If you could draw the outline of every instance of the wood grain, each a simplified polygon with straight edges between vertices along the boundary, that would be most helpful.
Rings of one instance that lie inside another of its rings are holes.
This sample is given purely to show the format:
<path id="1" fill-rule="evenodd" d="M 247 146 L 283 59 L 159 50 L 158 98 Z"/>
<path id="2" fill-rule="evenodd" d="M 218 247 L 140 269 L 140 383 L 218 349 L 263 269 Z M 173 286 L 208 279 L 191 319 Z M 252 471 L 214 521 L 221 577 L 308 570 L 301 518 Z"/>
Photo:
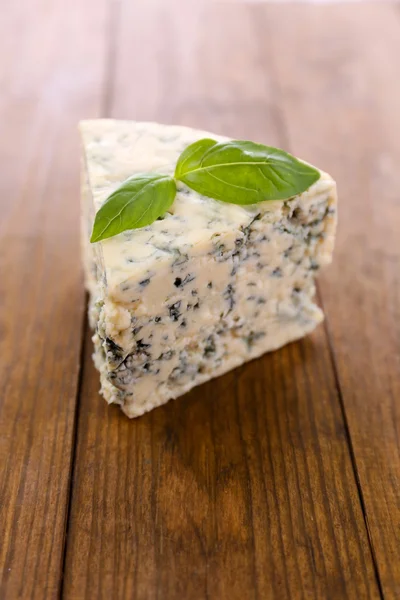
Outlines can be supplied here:
<path id="1" fill-rule="evenodd" d="M 357 598 L 379 598 L 374 576 L 337 399 L 326 346 L 321 331 L 312 339 L 296 344 L 227 375 L 131 423 L 115 407 L 109 408 L 97 396 L 98 376 L 91 363 L 91 347 L 87 348 L 80 420 L 64 586 L 64 598 L 128 598 Z"/>
<path id="2" fill-rule="evenodd" d="M 330 272 L 322 275 L 321 292 L 326 311 L 341 392 L 370 535 L 385 598 L 400 598 L 400 327 L 400 137 L 400 87 L 398 58 L 400 54 L 400 14 L 398 6 L 384 3 L 366 5 L 362 8 L 341 6 L 302 10 L 296 7 L 288 13 L 271 6 L 270 19 L 282 22 L 278 36 L 268 20 L 260 21 L 260 28 L 267 27 L 281 93 L 279 100 L 285 115 L 291 148 L 307 159 L 321 164 L 337 178 L 340 194 L 340 223 L 335 261 Z M 283 41 L 288 39 L 292 50 L 288 52 Z M 304 87 L 304 81 L 311 81 L 312 85 Z"/>
<path id="3" fill-rule="evenodd" d="M 105 5 L 102 1 L 82 3 L 72 0 L 67 11 L 63 2 L 54 0 L 50 3 L 45 1 L 9 3 L 0 20 L 0 53 L 2 57 L 0 75 L 0 163 L 3 171 L 0 180 L 0 357 L 0 599 L 56 598 L 60 586 L 69 479 L 74 436 L 74 421 L 80 358 L 84 299 L 79 262 L 78 227 L 78 151 L 76 123 L 81 114 L 98 115 L 105 51 Z M 90 16 L 90 7 L 97 6 L 96 19 Z"/>
<path id="4" fill-rule="evenodd" d="M 63 593 L 66 598 L 91 598 L 234 599 L 380 598 L 352 464 L 326 331 L 321 327 L 313 336 L 236 370 L 131 423 L 113 407 L 108 408 L 98 396 L 98 375 L 92 366 L 90 341 L 86 345 Z M 292 114 L 281 112 L 279 83 L 273 53 L 265 46 L 259 17 L 271 19 L 271 28 L 278 28 L 278 15 L 265 7 L 171 2 L 176 10 L 156 0 L 122 3 L 115 55 L 115 86 L 110 94 L 112 116 L 183 123 L 287 146 L 286 131 Z"/>

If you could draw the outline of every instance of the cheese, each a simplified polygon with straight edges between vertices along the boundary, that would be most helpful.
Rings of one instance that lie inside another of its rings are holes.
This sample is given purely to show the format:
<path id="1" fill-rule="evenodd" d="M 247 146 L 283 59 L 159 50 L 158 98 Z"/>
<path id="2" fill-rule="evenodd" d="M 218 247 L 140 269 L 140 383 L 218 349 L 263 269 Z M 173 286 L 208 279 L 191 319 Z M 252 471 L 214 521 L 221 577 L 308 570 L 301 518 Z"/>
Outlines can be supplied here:
<path id="1" fill-rule="evenodd" d="M 265 202 L 250 206 L 233 205 L 202 196 L 179 183 L 177 196 L 169 212 L 163 218 L 144 228 L 125 232 L 93 245 L 88 242 L 95 212 L 122 181 L 138 172 L 173 173 L 177 159 L 186 146 L 200 138 L 227 139 L 205 132 L 183 127 L 109 120 L 93 120 L 80 123 L 84 152 L 82 184 L 82 231 L 86 284 L 90 294 L 89 322 L 94 329 L 95 363 L 100 372 L 102 393 L 108 402 L 117 402 L 129 417 L 136 417 L 186 392 L 197 385 L 311 332 L 323 318 L 322 312 L 314 302 L 314 276 L 317 270 L 331 260 L 336 224 L 336 186 L 331 177 L 322 171 L 319 180 L 306 192 L 288 201 Z"/>

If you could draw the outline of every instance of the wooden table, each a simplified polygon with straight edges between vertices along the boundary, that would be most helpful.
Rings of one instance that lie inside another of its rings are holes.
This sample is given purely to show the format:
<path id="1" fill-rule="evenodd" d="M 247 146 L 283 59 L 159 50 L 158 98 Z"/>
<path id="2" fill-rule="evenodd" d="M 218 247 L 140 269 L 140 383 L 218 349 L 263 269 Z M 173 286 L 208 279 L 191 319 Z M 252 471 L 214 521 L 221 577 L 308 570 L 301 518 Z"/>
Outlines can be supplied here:
<path id="1" fill-rule="evenodd" d="M 1 166 L 0 269 L 0 599 L 130 599 L 193 600 L 400 598 L 400 8 L 391 3 L 322 6 L 183 0 L 24 0 L 9 3 L 0 20 L 0 162 Z M 313 335 L 238 369 L 137 420 L 130 421 L 98 396 L 99 379 L 91 360 L 92 347 L 85 319 L 86 302 L 79 259 L 78 204 L 79 147 L 76 125 L 80 118 L 107 116 L 186 124 L 283 147 L 329 171 L 337 179 L 340 193 L 340 224 L 334 264 L 319 279 L 318 297 L 328 317 Z"/>

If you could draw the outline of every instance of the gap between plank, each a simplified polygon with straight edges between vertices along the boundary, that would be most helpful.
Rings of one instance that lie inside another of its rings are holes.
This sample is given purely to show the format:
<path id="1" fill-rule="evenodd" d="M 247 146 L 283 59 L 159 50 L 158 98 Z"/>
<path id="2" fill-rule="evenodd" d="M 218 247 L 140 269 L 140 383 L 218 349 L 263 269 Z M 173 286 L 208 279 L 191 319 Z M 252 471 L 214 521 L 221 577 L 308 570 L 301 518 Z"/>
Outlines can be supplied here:
<path id="1" fill-rule="evenodd" d="M 355 455 L 345 409 L 335 357 L 329 329 L 327 316 L 324 310 L 325 317 L 323 325 L 328 346 L 328 350 L 332 367 L 336 390 L 346 438 L 358 496 L 366 530 L 370 553 L 378 589 L 381 598 L 384 599 L 377 562 L 372 540 L 369 529 L 364 499 L 358 473 Z M 282 138 L 282 143 L 284 143 L 287 151 L 291 151 L 289 131 L 286 124 L 285 117 L 279 102 L 274 102 L 273 109 L 279 121 L 279 134 Z M 274 61 L 274 55 L 271 50 L 269 53 L 269 64 L 270 70 L 273 76 L 273 82 L 276 90 L 278 98 L 282 96 L 281 88 Z M 319 283 L 317 280 L 316 285 L 316 295 L 323 309 L 324 307 Z M 256 20 L 256 27 L 260 27 L 260 21 Z"/>
<path id="2" fill-rule="evenodd" d="M 367 534 L 368 543 L 370 548 L 372 561 L 380 597 L 384 600 L 383 590 L 379 574 L 378 566 L 372 538 L 370 531 L 364 498 L 361 484 L 358 472 L 356 459 L 351 437 L 351 435 L 345 408 L 335 356 L 332 340 L 328 323 L 328 319 L 324 307 L 319 283 L 317 283 L 317 297 L 325 315 L 323 324 L 328 344 L 328 350 L 333 371 L 334 379 L 337 392 L 340 409 L 342 416 L 346 438 L 348 443 L 350 458 L 353 469 L 360 504 Z"/>
<path id="3" fill-rule="evenodd" d="M 72 492 L 76 461 L 76 456 L 78 432 L 78 427 L 80 415 L 80 400 L 85 370 L 84 356 L 86 348 L 88 323 L 87 310 L 88 294 L 85 292 L 85 309 L 83 313 L 82 324 L 82 333 L 80 353 L 80 365 L 76 397 L 73 426 L 72 443 L 72 451 L 70 463 L 70 469 L 68 481 L 68 498 L 66 510 L 64 529 L 63 550 L 61 560 L 61 574 L 58 597 L 62 599 L 64 584 L 64 573 L 68 542 L 68 538 L 72 500 Z"/>
<path id="4" fill-rule="evenodd" d="M 58 597 L 62 599 L 64 595 L 65 569 L 68 545 L 70 520 L 73 495 L 73 484 L 76 467 L 76 463 L 77 443 L 81 410 L 80 409 L 80 402 L 82 389 L 85 373 L 85 362 L 84 360 L 87 343 L 91 343 L 91 338 L 87 339 L 88 325 L 88 315 L 87 311 L 89 296 L 85 292 L 85 297 L 84 310 L 81 327 L 82 335 L 80 353 L 80 366 L 76 396 L 73 426 L 72 447 L 70 470 L 68 482 L 68 499 L 65 519 L 63 547 L 61 562 L 61 574 Z M 102 92 L 102 98 L 100 116 L 106 118 L 109 116 L 114 94 L 114 80 L 116 68 L 116 50 L 117 46 L 116 42 L 119 25 L 121 4 L 119 0 L 109 0 L 109 25 L 107 33 L 108 37 L 108 42 L 106 45 L 106 50 L 104 74 L 104 86 Z"/>

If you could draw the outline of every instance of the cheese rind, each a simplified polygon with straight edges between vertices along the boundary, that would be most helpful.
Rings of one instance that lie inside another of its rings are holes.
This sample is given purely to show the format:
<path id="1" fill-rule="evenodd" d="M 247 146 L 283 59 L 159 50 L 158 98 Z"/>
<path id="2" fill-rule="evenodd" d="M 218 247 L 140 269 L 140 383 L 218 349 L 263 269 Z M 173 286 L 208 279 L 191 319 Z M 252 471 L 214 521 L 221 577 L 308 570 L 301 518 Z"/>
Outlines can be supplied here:
<path id="1" fill-rule="evenodd" d="M 138 172 L 152 171 L 173 174 L 178 156 L 187 145 L 203 137 L 224 138 L 190 128 L 107 120 L 82 122 L 81 127 L 84 148 L 82 232 L 87 287 L 90 293 L 90 322 L 94 329 L 95 363 L 101 374 L 102 393 L 109 402 L 118 402 L 129 417 L 138 416 L 202 383 L 270 350 L 275 349 L 312 331 L 323 318 L 322 311 L 313 303 L 315 270 L 331 261 L 336 223 L 336 185 L 329 175 L 321 172 L 321 178 L 306 192 L 286 202 L 265 202 L 245 207 L 217 201 L 200 195 L 181 184 L 173 205 L 164 218 L 140 230 L 128 231 L 94 245 L 87 244 L 94 214 L 112 191 L 126 178 Z"/>

